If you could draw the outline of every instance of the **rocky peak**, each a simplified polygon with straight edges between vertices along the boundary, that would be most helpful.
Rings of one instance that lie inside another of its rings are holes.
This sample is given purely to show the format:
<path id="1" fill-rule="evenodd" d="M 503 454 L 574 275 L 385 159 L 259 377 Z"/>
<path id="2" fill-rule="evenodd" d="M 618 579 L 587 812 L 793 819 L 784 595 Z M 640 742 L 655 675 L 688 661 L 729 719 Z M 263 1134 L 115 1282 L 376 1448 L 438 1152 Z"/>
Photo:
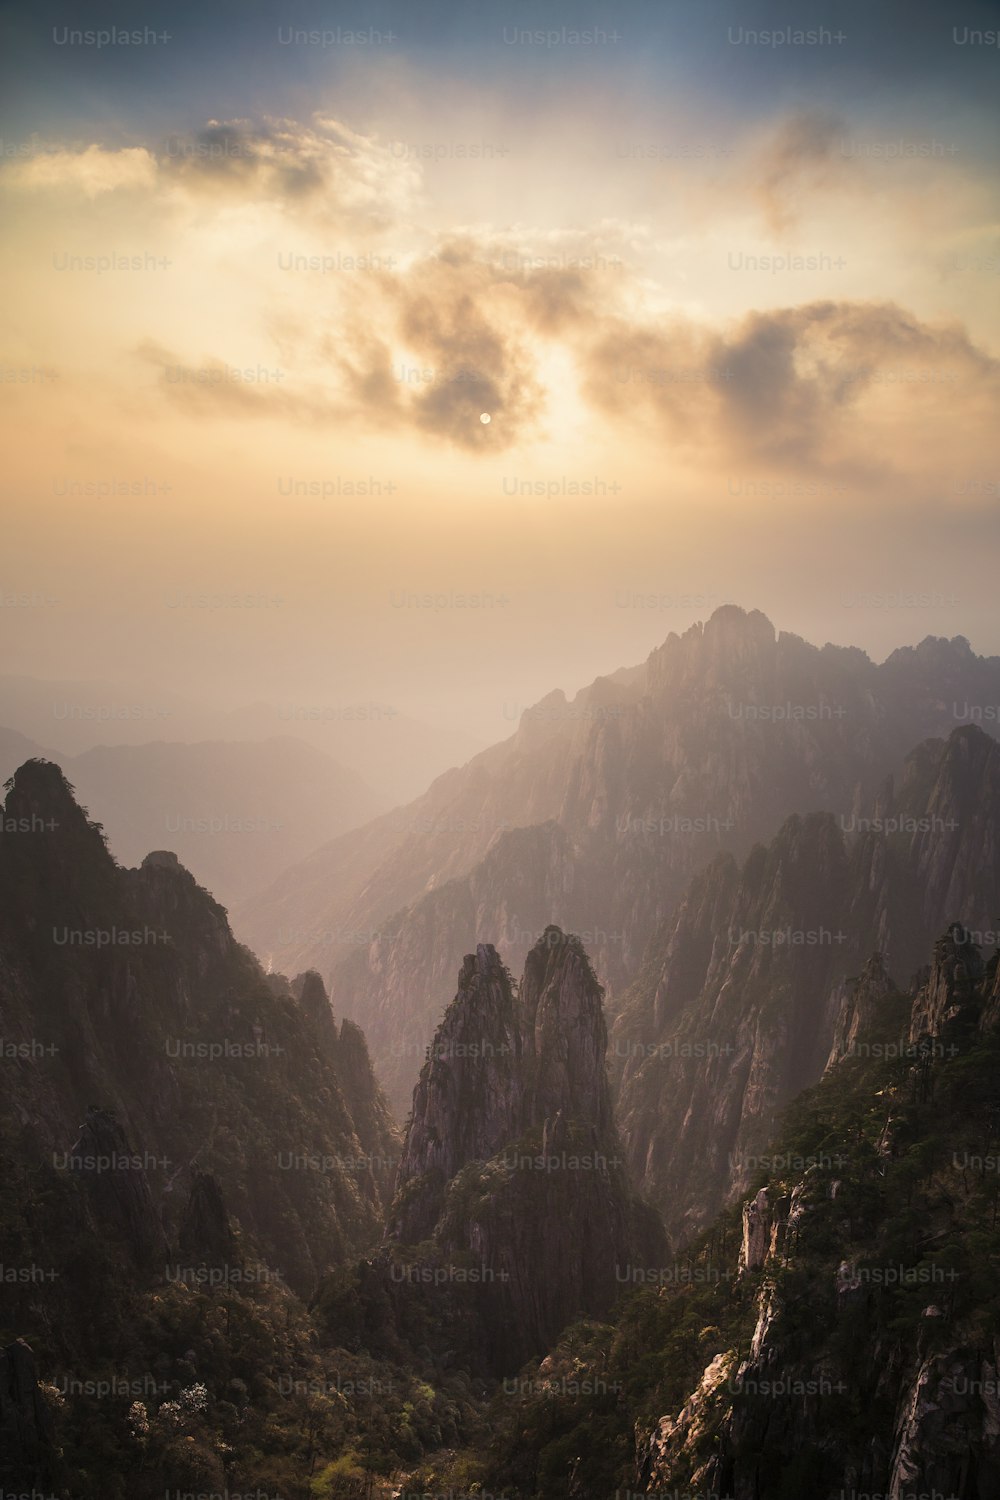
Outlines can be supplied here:
<path id="1" fill-rule="evenodd" d="M 527 1356 L 545 1349 L 572 1318 L 582 1313 L 606 1317 L 620 1292 L 615 1269 L 663 1254 L 663 1234 L 655 1215 L 631 1198 L 614 1121 L 605 1070 L 606 1035 L 601 990 L 581 941 L 550 925 L 529 953 L 518 996 L 493 946 L 485 944 L 464 959 L 457 996 L 443 1018 L 417 1086 L 387 1239 L 388 1253 L 415 1245 L 438 1257 L 475 1257 L 484 1290 L 480 1307 L 486 1363 L 494 1370 L 517 1368 Z"/>
<path id="2" fill-rule="evenodd" d="M 179 1231 L 179 1246 L 182 1254 L 193 1262 L 202 1261 L 210 1265 L 224 1265 L 233 1261 L 237 1252 L 237 1243 L 227 1212 L 221 1187 L 214 1174 L 194 1170 L 188 1203 Z"/>
<path id="3" fill-rule="evenodd" d="M 145 1166 L 145 1156 L 132 1151 L 124 1130 L 111 1111 L 91 1107 L 69 1156 L 68 1168 L 85 1184 L 88 1202 L 98 1231 L 108 1233 L 124 1242 L 137 1266 L 166 1260 L 167 1242 L 154 1204 Z"/>
<path id="4" fill-rule="evenodd" d="M 327 1043 L 337 1043 L 336 1028 L 326 989 L 322 978 L 316 970 L 307 970 L 292 981 L 291 988 L 301 1007 L 316 1030 L 317 1035 Z"/>
<path id="5" fill-rule="evenodd" d="M 838 1016 L 832 1048 L 827 1066 L 831 1066 L 848 1054 L 854 1046 L 860 1034 L 867 1030 L 895 988 L 886 968 L 883 953 L 875 952 L 866 962 L 859 976 L 843 979 L 835 989 L 833 1000 Z"/>
<path id="6" fill-rule="evenodd" d="M 910 1041 L 915 1043 L 925 1037 L 942 1038 L 952 1027 L 978 1018 L 981 1007 L 981 981 L 985 973 L 985 966 L 979 949 L 961 923 L 956 922 L 936 941 L 929 976 L 916 995 L 911 1015 Z"/>
<path id="7" fill-rule="evenodd" d="M 660 695 L 672 684 L 689 683 L 698 677 L 708 686 L 732 685 L 751 674 L 769 677 L 777 644 L 774 625 L 761 611 L 747 611 L 735 605 L 724 605 L 714 611 L 707 621 L 693 625 L 680 636 L 674 633 L 651 655 L 648 666 L 648 679 L 653 695 Z"/>
<path id="8" fill-rule="evenodd" d="M 253 955 L 234 939 L 222 908 L 166 850 L 132 870 L 118 867 L 56 766 L 30 761 L 8 783 L 0 843 L 0 1003 L 4 1036 L 38 1048 L 38 1056 L 4 1069 L 0 1121 L 27 1127 L 24 1150 L 63 1158 L 88 1227 L 120 1262 L 145 1269 L 167 1261 L 166 1241 L 177 1243 L 187 1194 L 173 1190 L 195 1163 L 218 1182 L 248 1253 L 280 1268 L 289 1285 L 308 1294 L 323 1269 L 377 1239 L 398 1147 L 388 1111 L 371 1071 L 362 1037 L 342 1048 L 331 1018 L 329 1050 L 283 977 L 265 976 Z M 205 1182 L 194 1187 L 191 1233 L 221 1241 L 222 1216 Z M 321 1174 L 308 1165 L 317 1156 L 335 1165 Z M 316 979 L 311 995 L 321 1015 L 321 984 Z"/>
<path id="9" fill-rule="evenodd" d="M 560 1112 L 569 1117 L 591 1122 L 601 1135 L 611 1126 L 612 1110 L 606 1070 L 607 1032 L 602 1005 L 603 992 L 580 941 L 551 924 L 527 957 L 520 993 L 520 1015 L 524 1033 L 523 1048 L 528 1076 L 525 1126 L 540 1123 Z"/>
<path id="10" fill-rule="evenodd" d="M 142 861 L 140 869 L 165 869 L 177 872 L 182 868 L 177 856 L 173 851 L 161 850 L 148 852 Z"/>
<path id="11" fill-rule="evenodd" d="M 397 1188 L 403 1190 L 412 1180 L 429 1176 L 435 1185 L 420 1199 L 410 1199 L 413 1208 L 394 1224 L 395 1233 L 405 1240 L 420 1239 L 432 1227 L 444 1185 L 469 1161 L 488 1159 L 506 1141 L 519 1135 L 523 1113 L 524 1088 L 521 1035 L 512 981 L 492 944 L 482 944 L 463 960 L 457 994 L 444 1015 L 424 1063 L 414 1092 L 412 1115 L 400 1165 Z"/>
<path id="12" fill-rule="evenodd" d="M 72 788 L 57 764 L 41 759 L 33 759 L 26 762 L 14 773 L 7 785 L 6 813 L 8 818 L 17 817 L 34 818 L 40 826 L 52 821 L 55 826 L 51 831 L 74 832 L 83 837 L 90 837 L 93 845 L 103 847 L 103 842 L 92 837 L 95 825 L 89 823 L 85 811 L 75 803 Z"/>
<path id="13" fill-rule="evenodd" d="M 85 904 L 105 913 L 118 899 L 121 874 L 107 848 L 100 826 L 90 822 L 85 811 L 75 803 L 72 788 L 57 765 L 37 758 L 22 765 L 6 784 L 6 795 L 0 819 L 0 879 L 25 909 L 28 930 L 38 929 L 46 940 L 48 919 L 74 918 Z"/>
<path id="14" fill-rule="evenodd" d="M 562 689 L 554 689 L 535 704 L 525 708 L 520 716 L 516 740 L 521 750 L 528 752 L 545 744 L 551 739 L 564 739 L 570 714 L 570 707 Z"/>

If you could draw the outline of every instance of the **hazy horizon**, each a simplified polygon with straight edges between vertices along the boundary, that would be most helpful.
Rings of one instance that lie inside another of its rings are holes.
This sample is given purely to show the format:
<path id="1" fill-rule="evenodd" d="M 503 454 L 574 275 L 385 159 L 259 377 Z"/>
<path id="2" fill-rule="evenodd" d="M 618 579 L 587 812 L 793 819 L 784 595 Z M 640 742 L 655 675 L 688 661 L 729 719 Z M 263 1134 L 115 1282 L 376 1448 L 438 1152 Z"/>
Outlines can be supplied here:
<path id="1" fill-rule="evenodd" d="M 547 683 L 540 682 L 540 671 L 520 662 L 507 697 L 479 704 L 480 718 L 470 723 L 468 705 L 443 698 L 433 717 L 419 700 L 408 702 L 404 692 L 392 702 L 376 693 L 353 698 L 335 690 L 292 697 L 286 690 L 248 700 L 236 690 L 215 699 L 186 691 L 183 681 L 159 684 L 103 678 L 42 677 L 27 673 L 0 673 L 0 691 L 14 681 L 57 690 L 52 702 L 51 736 L 47 745 L 37 713 L 30 730 L 23 728 L 17 708 L 0 717 L 0 727 L 18 730 L 48 747 L 78 753 L 81 744 L 118 744 L 124 732 L 132 745 L 159 740 L 197 743 L 205 740 L 306 734 L 311 743 L 322 744 L 324 726 L 382 725 L 389 731 L 403 718 L 462 737 L 466 743 L 465 760 L 516 732 L 521 715 L 553 692 L 562 692 L 569 703 L 600 678 L 639 669 L 672 633 L 682 637 L 688 629 L 705 624 L 722 603 L 662 632 L 639 657 Z M 916 621 L 924 606 L 895 604 L 886 611 L 899 620 L 899 639 L 887 649 L 869 650 L 861 641 L 846 639 L 812 639 L 772 618 L 766 609 L 733 601 L 724 602 L 747 613 L 759 612 L 769 619 L 777 635 L 795 635 L 821 650 L 825 646 L 861 649 L 878 665 L 896 651 L 915 648 L 927 639 L 966 639 L 975 656 L 997 655 L 959 629 L 904 633 L 903 621 Z M 83 704 L 69 695 L 71 688 L 108 690 L 100 701 Z M 464 760 L 442 761 L 442 770 Z M 337 759 L 336 746 L 328 745 L 329 752 Z"/>

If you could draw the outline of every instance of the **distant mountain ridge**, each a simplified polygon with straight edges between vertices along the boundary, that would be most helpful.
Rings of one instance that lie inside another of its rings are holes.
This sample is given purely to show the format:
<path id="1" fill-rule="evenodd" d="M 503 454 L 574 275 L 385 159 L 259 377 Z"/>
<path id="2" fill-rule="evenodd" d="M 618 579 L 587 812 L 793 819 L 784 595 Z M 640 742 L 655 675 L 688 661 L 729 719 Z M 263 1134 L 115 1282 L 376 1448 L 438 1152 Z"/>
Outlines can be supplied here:
<path id="1" fill-rule="evenodd" d="M 139 745 L 154 741 L 181 744 L 205 742 L 258 742 L 291 736 L 328 755 L 347 771 L 359 775 L 370 785 L 380 807 L 395 805 L 421 793 L 431 780 L 449 766 L 462 763 L 480 748 L 481 742 L 464 733 L 426 723 L 385 702 L 331 691 L 310 701 L 258 701 L 229 711 L 162 688 L 153 689 L 134 682 L 39 678 L 0 673 L 0 721 L 48 750 L 57 762 L 98 746 Z"/>
<path id="2" fill-rule="evenodd" d="M 103 827 L 114 855 L 125 865 L 138 864 L 150 849 L 166 846 L 177 853 L 182 862 L 225 906 L 233 905 L 270 882 L 276 872 L 326 840 L 377 813 L 381 804 L 362 778 L 312 746 L 288 736 L 258 742 L 248 741 L 185 743 L 158 740 L 134 745 L 98 745 L 71 758 L 44 750 L 14 731 L 0 731 L 0 783 L 29 758 L 59 759 L 82 802 Z"/>
<path id="3" fill-rule="evenodd" d="M 419 801 L 335 840 L 237 910 L 235 925 L 257 951 L 273 952 L 285 968 L 315 966 L 328 975 L 336 1004 L 363 1024 L 388 1093 L 399 1114 L 406 1110 L 418 1060 L 431 1035 L 436 1000 L 473 940 L 494 943 L 516 969 L 549 921 L 580 934 L 607 986 L 612 1014 L 621 991 L 637 976 L 647 943 L 678 903 L 690 878 L 720 849 L 744 856 L 792 814 L 823 810 L 844 818 L 862 815 L 917 743 L 952 732 L 961 711 L 1000 704 L 1000 658 L 978 658 L 964 638 L 927 640 L 875 664 L 858 648 L 817 647 L 775 629 L 762 613 L 724 605 L 705 623 L 669 637 L 640 668 L 599 679 L 570 702 L 556 692 L 524 714 L 516 735 L 439 778 Z M 984 712 L 983 728 L 997 727 Z"/>

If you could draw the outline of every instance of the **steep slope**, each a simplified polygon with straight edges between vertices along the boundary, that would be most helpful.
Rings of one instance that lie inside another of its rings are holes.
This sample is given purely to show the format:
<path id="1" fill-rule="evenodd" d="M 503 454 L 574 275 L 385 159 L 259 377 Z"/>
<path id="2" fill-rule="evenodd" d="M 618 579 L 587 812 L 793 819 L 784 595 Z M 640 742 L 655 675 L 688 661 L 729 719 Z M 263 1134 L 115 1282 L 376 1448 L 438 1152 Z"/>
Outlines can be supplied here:
<path id="1" fill-rule="evenodd" d="M 933 1496 L 986 1500 L 1000 1488 L 1000 1430 L 997 1265 L 1000 1260 L 996 1142 L 1000 1110 L 999 957 L 985 955 L 960 932 L 939 939 L 924 983 L 902 994 L 874 969 L 859 980 L 858 1005 L 870 1020 L 857 1034 L 860 1045 L 792 1106 L 741 1206 L 726 1210 L 673 1264 L 635 1265 L 613 1324 L 571 1328 L 510 1400 L 494 1403 L 495 1444 L 475 1473 L 485 1489 L 576 1500 L 595 1494 L 718 1495 L 738 1500 L 842 1500 L 846 1496 Z M 900 1056 L 898 1040 L 919 1034 L 920 1049 Z"/>
<path id="2" fill-rule="evenodd" d="M 613 1117 L 605 1064 L 607 1038 L 600 987 L 581 943 L 552 926 L 530 952 L 518 991 L 492 945 L 482 945 L 464 960 L 457 995 L 441 1023 L 418 1081 L 391 1213 L 383 1276 L 421 1279 L 421 1266 L 470 1267 L 475 1294 L 471 1303 L 487 1368 L 506 1373 L 545 1348 L 576 1315 L 608 1313 L 616 1297 L 615 1267 L 639 1252 L 654 1251 L 663 1243 L 655 1217 L 630 1195 Z"/>
<path id="3" fill-rule="evenodd" d="M 624 997 L 613 1035 L 612 1061 L 618 1081 L 618 1108 L 630 1166 L 646 1194 L 662 1208 L 670 1230 L 686 1238 L 732 1195 L 746 1190 L 782 1105 L 820 1076 L 829 1058 L 848 1051 L 864 1018 L 851 981 L 877 953 L 869 978 L 873 984 L 883 966 L 906 977 L 915 971 L 925 950 L 926 936 L 963 912 L 976 932 L 990 931 L 1000 898 L 1000 746 L 974 727 L 921 746 L 908 761 L 896 789 L 890 782 L 880 791 L 872 815 L 792 817 L 769 846 L 755 849 L 741 868 L 724 854 L 695 879 L 674 918 L 659 934 L 639 979 Z"/>
<path id="4" fill-rule="evenodd" d="M 125 1235 L 140 1261 L 161 1253 L 165 1237 L 175 1241 L 193 1172 L 213 1174 L 247 1245 L 293 1286 L 306 1292 L 321 1273 L 376 1239 L 381 1225 L 380 1164 L 397 1155 L 396 1140 L 356 1027 L 334 1027 L 318 978 L 306 1006 L 279 975 L 266 977 L 254 957 L 234 941 L 221 908 L 170 853 L 152 853 L 137 871 L 118 868 L 56 766 L 37 761 L 24 764 L 9 784 L 0 831 L 0 1030 L 5 1042 L 2 1124 L 20 1143 L 23 1162 L 49 1174 L 80 1170 L 98 1217 Z"/>
<path id="5" fill-rule="evenodd" d="M 769 1243 L 756 1261 L 742 1253 L 741 1263 L 754 1295 L 755 1322 L 748 1346 L 722 1355 L 728 1377 L 703 1397 L 697 1422 L 666 1418 L 651 1437 L 642 1469 L 651 1490 L 686 1476 L 743 1500 L 762 1494 L 789 1495 L 794 1483 L 828 1495 L 852 1488 L 898 1496 L 919 1491 L 982 1500 L 1000 1487 L 996 1265 L 996 1182 L 985 1179 L 968 1147 L 992 1139 L 995 1122 L 997 1037 L 982 1026 L 1000 975 L 995 957 L 987 969 L 977 946 L 945 936 L 936 946 L 930 977 L 911 1002 L 911 1031 L 924 1037 L 925 1047 L 878 1095 L 855 1095 L 854 1138 L 841 1126 L 837 1162 L 821 1161 L 788 1191 L 788 1176 L 758 1192 L 769 1226 Z M 835 1073 L 825 1091 L 796 1111 L 796 1124 L 813 1135 L 838 1081 Z"/>
<path id="6" fill-rule="evenodd" d="M 599 680 L 570 703 L 555 693 L 524 715 L 516 735 L 441 779 L 416 803 L 322 850 L 237 912 L 237 926 L 257 951 L 274 952 L 283 964 L 311 964 L 329 976 L 335 1002 L 363 1025 L 395 1109 L 405 1111 L 414 1075 L 413 1057 L 429 1040 L 442 977 L 455 971 L 471 938 L 500 945 L 516 968 L 550 920 L 585 936 L 612 1003 L 637 974 L 647 942 L 675 906 L 691 876 L 720 848 L 743 856 L 793 812 L 827 811 L 846 818 L 868 807 L 883 781 L 918 741 L 951 731 L 965 711 L 1000 702 L 1000 660 L 976 657 L 965 640 L 926 641 L 877 665 L 856 649 L 815 646 L 775 630 L 762 614 L 726 606 L 682 636 L 670 636 L 641 669 Z M 534 840 L 531 871 L 525 865 L 526 837 Z"/>

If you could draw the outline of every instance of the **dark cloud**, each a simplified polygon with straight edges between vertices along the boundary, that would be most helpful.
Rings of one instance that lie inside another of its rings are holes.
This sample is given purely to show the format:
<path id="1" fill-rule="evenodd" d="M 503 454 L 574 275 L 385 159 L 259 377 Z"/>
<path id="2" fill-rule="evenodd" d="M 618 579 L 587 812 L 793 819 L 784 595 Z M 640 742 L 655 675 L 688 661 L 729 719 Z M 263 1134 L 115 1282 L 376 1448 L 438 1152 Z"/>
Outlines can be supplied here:
<path id="1" fill-rule="evenodd" d="M 193 134 L 168 137 L 157 157 L 161 172 L 190 191 L 201 194 L 224 195 L 283 205 L 305 217 L 354 228 L 385 228 L 396 220 L 416 189 L 420 176 L 414 164 L 395 160 L 389 147 L 332 119 L 316 116 L 308 123 L 285 119 L 211 121 Z"/>
<path id="2" fill-rule="evenodd" d="M 506 297 L 502 280 L 486 261 L 451 247 L 446 253 L 421 260 L 403 274 L 381 278 L 380 287 L 388 301 L 387 311 L 395 346 L 412 352 L 412 363 L 394 362 L 387 339 L 356 328 L 345 338 L 327 342 L 327 353 L 339 366 L 353 400 L 369 420 L 384 426 L 408 427 L 472 450 L 505 448 L 537 423 L 544 407 L 544 391 L 527 344 L 528 328 L 516 305 Z M 484 412 L 492 418 L 488 425 L 479 420 Z"/>
<path id="3" fill-rule="evenodd" d="M 169 138 L 160 157 L 161 165 L 191 185 L 214 191 L 228 188 L 242 192 L 250 190 L 270 196 L 300 198 L 320 191 L 327 180 L 320 158 L 304 153 L 300 139 L 269 127 L 251 127 L 248 122 L 213 122 L 191 136 Z"/>
<path id="4" fill-rule="evenodd" d="M 892 303 L 817 302 L 799 307 L 750 314 L 732 332 L 720 333 L 677 322 L 658 330 L 619 322 L 583 351 L 584 392 L 602 410 L 654 422 L 676 443 L 707 450 L 715 456 L 763 459 L 792 466 L 823 464 L 856 469 L 885 461 L 872 452 L 872 430 L 863 419 L 892 399 L 890 391 L 904 392 L 919 423 L 944 422 L 952 439 L 958 424 L 985 434 L 1000 391 L 1000 363 L 973 344 L 965 330 L 955 325 L 931 327 Z M 905 462 L 907 453 L 896 450 L 893 456 Z"/>

